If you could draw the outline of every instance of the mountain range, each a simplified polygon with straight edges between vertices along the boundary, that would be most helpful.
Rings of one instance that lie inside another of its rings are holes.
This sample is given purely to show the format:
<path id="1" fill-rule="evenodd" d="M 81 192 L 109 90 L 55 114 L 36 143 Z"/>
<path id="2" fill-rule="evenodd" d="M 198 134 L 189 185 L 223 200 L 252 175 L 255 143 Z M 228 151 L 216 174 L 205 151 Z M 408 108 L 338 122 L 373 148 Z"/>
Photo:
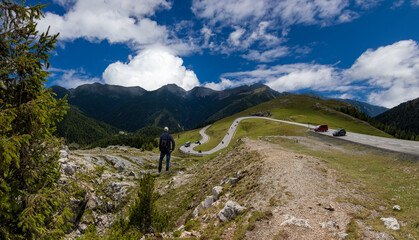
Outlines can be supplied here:
<path id="1" fill-rule="evenodd" d="M 57 127 L 57 134 L 71 142 L 86 144 L 117 134 L 119 130 L 130 132 L 149 126 L 169 127 L 174 132 L 182 131 L 205 125 L 281 96 L 292 95 L 286 92 L 280 93 L 262 84 L 247 85 L 221 91 L 217 91 L 203 87 L 196 87 L 188 91 L 173 84 L 167 85 L 153 91 L 148 91 L 140 87 L 126 87 L 94 83 L 80 86 L 74 89 L 66 89 L 59 86 L 53 86 L 52 89 L 59 99 L 67 95 L 70 108 L 64 119 Z M 402 131 L 413 136 L 419 133 L 419 99 L 406 102 L 386 112 L 386 108 L 350 99 L 333 99 L 341 102 L 349 103 L 368 115 L 361 119 L 373 123 L 372 117 L 384 125 L 380 129 L 391 127 L 402 135 Z M 324 100 L 332 99 L 310 92 L 300 94 Z M 356 114 L 357 119 L 363 114 Z"/>
<path id="2" fill-rule="evenodd" d="M 202 123 L 217 120 L 244 110 L 248 108 L 289 93 L 280 93 L 262 84 L 247 85 L 221 91 L 216 91 L 208 88 L 200 87 L 196 87 L 188 91 L 173 84 L 166 85 L 154 91 L 148 91 L 139 87 L 126 87 L 94 83 L 80 86 L 74 89 L 66 89 L 59 86 L 53 86 L 52 90 L 60 99 L 66 95 L 69 104 L 76 107 L 88 117 L 104 122 L 119 129 L 133 132 L 141 128 L 148 126 L 168 126 L 171 130 L 180 131 L 193 128 Z"/>

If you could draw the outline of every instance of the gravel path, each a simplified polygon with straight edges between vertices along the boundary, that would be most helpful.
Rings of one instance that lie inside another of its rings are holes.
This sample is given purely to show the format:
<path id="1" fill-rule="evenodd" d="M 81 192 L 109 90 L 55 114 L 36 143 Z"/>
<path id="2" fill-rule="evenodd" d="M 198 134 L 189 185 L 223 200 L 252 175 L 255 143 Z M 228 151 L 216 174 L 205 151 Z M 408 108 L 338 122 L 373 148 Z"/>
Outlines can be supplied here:
<path id="1" fill-rule="evenodd" d="M 348 135 L 339 137 L 341 139 L 353 142 L 375 147 L 403 153 L 411 154 L 419 156 L 419 141 L 412 141 L 404 140 L 373 136 L 369 135 L 347 132 Z M 214 148 L 210 150 L 199 152 L 192 149 L 200 144 L 192 143 L 189 147 L 185 147 L 184 145 L 179 148 L 181 152 L 188 154 L 199 156 L 203 156 L 211 154 L 216 152 L 227 147 L 234 136 L 237 129 L 238 125 L 242 120 L 251 119 L 262 119 L 274 121 L 289 124 L 305 127 L 308 127 L 313 130 L 315 126 L 287 121 L 270 118 L 266 117 L 248 116 L 249 117 L 241 117 L 234 120 L 226 134 L 220 143 Z M 209 136 L 204 133 L 211 125 L 209 125 L 201 129 L 200 133 L 202 137 L 201 144 L 205 143 L 209 140 Z M 329 132 L 325 132 L 317 133 L 328 136 L 332 136 L 334 129 L 329 129 Z"/>

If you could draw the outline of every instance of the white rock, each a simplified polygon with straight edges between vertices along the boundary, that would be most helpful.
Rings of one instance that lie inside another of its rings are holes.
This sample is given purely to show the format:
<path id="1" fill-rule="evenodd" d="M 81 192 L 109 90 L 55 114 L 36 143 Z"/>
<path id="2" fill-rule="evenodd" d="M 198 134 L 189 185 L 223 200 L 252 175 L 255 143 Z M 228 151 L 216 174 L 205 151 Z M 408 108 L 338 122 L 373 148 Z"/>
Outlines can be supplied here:
<path id="1" fill-rule="evenodd" d="M 220 186 L 216 186 L 212 188 L 212 193 L 215 200 L 217 200 L 219 197 L 223 189 L 224 188 Z"/>
<path id="2" fill-rule="evenodd" d="M 338 223 L 335 221 L 328 221 L 330 222 L 326 222 L 320 223 L 320 224 L 322 228 L 337 228 L 338 230 L 339 226 Z"/>
<path id="3" fill-rule="evenodd" d="M 304 227 L 307 228 L 312 229 L 312 228 L 307 220 L 303 219 L 298 219 L 293 216 L 289 215 L 285 215 L 285 221 L 280 224 L 281 226 L 288 225 L 295 225 L 300 227 Z"/>
<path id="4" fill-rule="evenodd" d="M 380 218 L 384 223 L 386 227 L 386 228 L 394 230 L 400 230 L 400 226 L 398 222 L 395 218 L 391 217 L 389 218 Z"/>
<path id="5" fill-rule="evenodd" d="M 60 152 L 59 150 L 60 158 L 68 158 L 69 154 L 68 151 L 64 150 L 60 150 Z"/>
<path id="6" fill-rule="evenodd" d="M 393 206 L 393 210 L 400 211 L 401 209 L 402 208 L 398 205 L 394 205 L 396 206 Z"/>
<path id="7" fill-rule="evenodd" d="M 193 215 L 195 218 L 199 216 L 200 210 L 201 212 L 204 208 L 204 202 L 202 202 L 194 209 L 193 214 Z"/>
<path id="8" fill-rule="evenodd" d="M 206 209 L 210 208 L 215 201 L 213 196 L 207 196 L 204 201 L 204 208 Z"/>
<path id="9" fill-rule="evenodd" d="M 228 201 L 225 205 L 223 209 L 219 212 L 217 216 L 221 221 L 226 222 L 231 220 L 235 218 L 239 213 L 243 212 L 246 208 L 241 206 L 237 203 L 232 201 Z"/>
<path id="10" fill-rule="evenodd" d="M 79 228 L 81 232 L 81 233 L 85 233 L 86 229 L 87 231 L 88 226 L 85 224 L 81 224 L 80 223 Z"/>
<path id="11" fill-rule="evenodd" d="M 348 235 L 348 234 L 344 232 L 340 232 L 338 233 L 339 239 L 345 239 Z"/>

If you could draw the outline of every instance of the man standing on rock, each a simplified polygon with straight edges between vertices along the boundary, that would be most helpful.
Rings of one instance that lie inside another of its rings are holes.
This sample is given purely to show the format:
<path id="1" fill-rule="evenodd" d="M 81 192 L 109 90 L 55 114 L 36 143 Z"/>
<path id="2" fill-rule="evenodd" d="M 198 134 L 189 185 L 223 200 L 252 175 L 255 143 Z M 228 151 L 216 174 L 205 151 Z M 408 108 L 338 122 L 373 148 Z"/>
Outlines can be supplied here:
<path id="1" fill-rule="evenodd" d="M 165 127 L 164 129 L 164 133 L 160 136 L 159 145 L 159 149 L 161 152 L 159 162 L 159 168 L 158 170 L 160 174 L 162 167 L 162 162 L 165 155 L 166 157 L 166 171 L 169 171 L 170 161 L 170 156 L 175 147 L 175 142 L 173 138 L 169 133 L 168 131 L 169 131 L 168 127 Z"/>

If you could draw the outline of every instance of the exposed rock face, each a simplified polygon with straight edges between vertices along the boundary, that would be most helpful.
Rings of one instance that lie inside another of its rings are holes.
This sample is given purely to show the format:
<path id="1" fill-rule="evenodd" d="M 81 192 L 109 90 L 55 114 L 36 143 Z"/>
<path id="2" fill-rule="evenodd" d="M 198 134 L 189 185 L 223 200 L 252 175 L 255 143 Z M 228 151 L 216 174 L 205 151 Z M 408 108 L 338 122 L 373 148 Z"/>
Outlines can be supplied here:
<path id="1" fill-rule="evenodd" d="M 204 208 L 206 209 L 210 208 L 215 201 L 214 197 L 212 196 L 207 196 L 204 202 Z"/>
<path id="2" fill-rule="evenodd" d="M 195 218 L 198 217 L 200 211 L 204 210 L 205 209 L 204 206 L 204 202 L 202 202 L 194 209 L 193 214 L 193 215 Z"/>
<path id="3" fill-rule="evenodd" d="M 241 206 L 237 203 L 232 201 L 228 201 L 225 205 L 223 209 L 219 212 L 217 216 L 221 221 L 225 222 L 229 221 L 233 219 L 239 214 L 245 210 L 246 208 Z"/>
<path id="4" fill-rule="evenodd" d="M 125 182 L 110 182 L 107 187 L 106 189 L 107 191 L 107 195 L 110 195 L 113 200 L 117 202 L 124 200 L 127 195 L 127 193 L 134 185 L 133 183 Z"/>
<path id="5" fill-rule="evenodd" d="M 62 166 L 62 170 L 65 175 L 73 176 L 76 172 L 78 168 L 76 164 L 73 162 L 66 162 L 68 163 L 63 163 Z"/>
<path id="6" fill-rule="evenodd" d="M 69 154 L 68 150 L 63 149 L 59 151 L 60 157 L 61 158 L 68 158 Z"/>
<path id="7" fill-rule="evenodd" d="M 158 155 L 150 152 L 144 152 L 138 149 L 127 147 L 112 146 L 108 148 L 98 148 L 86 150 L 74 150 L 75 155 L 64 146 L 60 151 L 61 177 L 57 183 L 64 184 L 75 180 L 83 191 L 81 194 L 77 189 L 74 196 L 69 197 L 68 204 L 73 216 L 70 221 L 73 225 L 73 231 L 66 236 L 66 239 L 74 239 L 83 235 L 89 226 L 94 225 L 99 235 L 104 234 L 119 217 L 120 212 L 129 206 L 126 204 L 131 197 L 139 176 L 146 173 L 155 171 L 155 169 L 149 170 L 143 169 L 158 159 Z M 211 202 L 208 198 L 207 205 Z"/>
<path id="8" fill-rule="evenodd" d="M 281 226 L 288 225 L 293 225 L 301 227 L 303 227 L 307 228 L 312 229 L 312 228 L 307 220 L 303 219 L 297 219 L 296 217 L 289 215 L 285 215 L 285 221 L 280 224 Z"/>
<path id="9" fill-rule="evenodd" d="M 219 197 L 223 189 L 221 186 L 217 186 L 212 189 L 213 198 L 216 200 L 218 200 Z"/>
<path id="10" fill-rule="evenodd" d="M 126 169 L 125 160 L 121 158 L 114 156 L 109 155 L 105 155 L 106 160 L 110 161 L 113 166 L 118 170 L 120 171 L 124 171 Z"/>
<path id="11" fill-rule="evenodd" d="M 389 218 L 380 218 L 384 223 L 386 227 L 386 228 L 394 230 L 400 230 L 400 226 L 398 222 L 395 218 L 391 217 Z"/>

